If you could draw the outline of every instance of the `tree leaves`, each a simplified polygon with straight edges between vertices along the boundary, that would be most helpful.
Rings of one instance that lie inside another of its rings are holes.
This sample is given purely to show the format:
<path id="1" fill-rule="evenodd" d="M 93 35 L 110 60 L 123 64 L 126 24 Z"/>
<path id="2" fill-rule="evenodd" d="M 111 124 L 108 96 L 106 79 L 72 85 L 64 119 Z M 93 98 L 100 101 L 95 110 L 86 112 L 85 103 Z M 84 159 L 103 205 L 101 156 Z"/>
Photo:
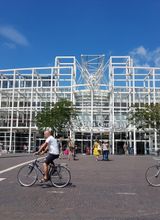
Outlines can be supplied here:
<path id="1" fill-rule="evenodd" d="M 157 131 L 160 130 L 160 103 L 156 103 L 156 104 L 151 103 L 150 105 L 146 104 L 143 108 L 140 108 L 135 106 L 131 112 L 130 113 L 128 119 L 130 123 L 131 124 L 135 125 L 137 129 L 143 129 L 143 130 L 147 128 L 157 129 Z"/>
<path id="2" fill-rule="evenodd" d="M 72 102 L 65 99 L 62 99 L 56 103 L 51 105 L 49 104 L 40 112 L 37 114 L 36 119 L 36 123 L 39 129 L 39 130 L 43 130 L 47 127 L 51 127 L 54 131 L 58 132 L 62 132 L 68 128 L 68 127 L 72 127 L 72 120 L 76 115 L 75 109 L 74 108 Z"/>

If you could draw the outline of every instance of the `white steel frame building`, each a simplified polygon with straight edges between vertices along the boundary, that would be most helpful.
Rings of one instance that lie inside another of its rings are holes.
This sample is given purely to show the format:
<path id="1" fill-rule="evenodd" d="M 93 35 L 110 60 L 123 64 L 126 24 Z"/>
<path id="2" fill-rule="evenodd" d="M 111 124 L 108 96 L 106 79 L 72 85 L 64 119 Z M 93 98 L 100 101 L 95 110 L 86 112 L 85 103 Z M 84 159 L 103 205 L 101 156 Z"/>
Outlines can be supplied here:
<path id="1" fill-rule="evenodd" d="M 84 152 L 86 147 L 90 147 L 92 151 L 93 141 L 97 138 L 101 140 L 109 140 L 113 153 L 123 153 L 123 145 L 126 141 L 135 154 L 145 154 L 153 149 L 157 150 L 159 147 L 159 137 L 156 130 L 149 128 L 145 131 L 137 131 L 135 127 L 128 124 L 127 116 L 135 104 L 143 108 L 145 103 L 155 103 L 160 102 L 160 68 L 150 67 L 138 67 L 133 65 L 132 59 L 128 56 L 112 56 L 107 63 L 104 55 L 81 55 L 81 62 L 78 62 L 75 57 L 69 56 L 55 57 L 55 66 L 47 67 L 8 69 L 0 70 L 0 142 L 2 147 L 12 152 L 21 151 L 24 144 L 28 145 L 29 153 L 35 144 L 38 137 L 38 130 L 36 126 L 34 118 L 37 113 L 42 110 L 46 103 L 54 103 L 62 98 L 66 98 L 72 101 L 78 113 L 77 118 L 73 123 L 74 127 L 70 131 L 70 135 L 74 140 L 80 151 Z"/>

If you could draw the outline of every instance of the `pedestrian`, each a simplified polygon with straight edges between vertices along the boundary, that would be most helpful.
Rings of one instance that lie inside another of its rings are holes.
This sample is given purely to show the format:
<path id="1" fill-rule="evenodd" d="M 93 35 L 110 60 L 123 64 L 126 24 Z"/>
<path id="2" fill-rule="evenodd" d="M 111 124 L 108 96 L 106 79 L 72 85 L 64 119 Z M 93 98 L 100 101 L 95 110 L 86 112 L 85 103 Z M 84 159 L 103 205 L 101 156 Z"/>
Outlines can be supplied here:
<path id="1" fill-rule="evenodd" d="M 96 140 L 93 147 L 93 153 L 96 158 L 96 161 L 100 160 L 99 159 L 99 157 L 101 153 L 101 148 L 98 140 Z"/>
<path id="2" fill-rule="evenodd" d="M 101 159 L 105 161 L 109 160 L 109 143 L 105 141 L 104 141 L 102 145 L 102 151 L 103 159 Z"/>
<path id="3" fill-rule="evenodd" d="M 110 144 L 110 149 L 109 147 L 110 151 L 110 154 L 112 154 L 112 144 Z"/>
<path id="4" fill-rule="evenodd" d="M 128 155 L 128 147 L 127 143 L 124 143 L 123 147 L 125 155 Z"/>
<path id="5" fill-rule="evenodd" d="M 73 160 L 76 160 L 77 155 L 75 154 L 78 152 L 76 152 L 78 148 L 77 145 L 74 145 L 73 152 Z"/>
<path id="6" fill-rule="evenodd" d="M 68 151 L 69 149 L 68 160 L 72 159 L 71 158 L 72 156 L 74 160 L 73 154 L 74 156 L 74 146 L 72 141 L 71 138 L 69 138 L 68 143 Z"/>
<path id="7" fill-rule="evenodd" d="M 63 136 L 59 135 L 55 138 L 57 138 L 57 141 L 59 149 L 60 154 L 59 155 L 59 159 L 62 159 L 64 154 L 63 153 L 62 139 L 62 137 Z"/>
<path id="8" fill-rule="evenodd" d="M 2 155 L 2 145 L 4 144 L 0 143 L 0 155 Z"/>
<path id="9" fill-rule="evenodd" d="M 26 144 L 24 144 L 23 149 L 26 154 L 28 149 L 28 148 Z"/>
<path id="10" fill-rule="evenodd" d="M 69 149 L 67 145 L 66 147 L 64 144 L 64 155 L 67 156 L 67 159 L 69 154 Z"/>

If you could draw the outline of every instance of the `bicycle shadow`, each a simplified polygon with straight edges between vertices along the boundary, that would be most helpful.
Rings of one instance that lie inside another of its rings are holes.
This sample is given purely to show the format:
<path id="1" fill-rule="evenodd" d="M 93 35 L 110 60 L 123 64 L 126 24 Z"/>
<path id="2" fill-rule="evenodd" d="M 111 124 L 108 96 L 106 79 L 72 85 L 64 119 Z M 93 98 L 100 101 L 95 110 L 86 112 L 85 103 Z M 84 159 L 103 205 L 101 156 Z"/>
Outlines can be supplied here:
<path id="1" fill-rule="evenodd" d="M 42 183 L 44 184 L 39 183 L 40 184 L 37 184 L 43 188 L 57 188 L 54 186 L 50 183 Z M 63 188 L 74 188 L 77 186 L 72 183 L 69 183 L 68 185 Z"/>

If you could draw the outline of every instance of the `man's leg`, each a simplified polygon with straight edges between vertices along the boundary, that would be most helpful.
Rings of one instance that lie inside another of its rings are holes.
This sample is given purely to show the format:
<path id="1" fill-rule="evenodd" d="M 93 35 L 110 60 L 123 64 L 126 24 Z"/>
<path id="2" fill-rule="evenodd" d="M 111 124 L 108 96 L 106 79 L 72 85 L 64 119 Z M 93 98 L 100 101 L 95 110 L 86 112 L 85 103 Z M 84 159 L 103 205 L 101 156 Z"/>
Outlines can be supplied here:
<path id="1" fill-rule="evenodd" d="M 72 155 L 72 153 L 70 149 L 69 150 L 68 159 L 69 161 Z"/>
<path id="2" fill-rule="evenodd" d="M 44 179 L 47 180 L 48 178 L 48 164 L 44 163 L 43 165 L 44 173 Z"/>
<path id="3" fill-rule="evenodd" d="M 109 154 L 109 153 L 108 149 L 106 152 L 106 160 L 110 159 L 108 158 Z"/>
<path id="4" fill-rule="evenodd" d="M 105 151 L 102 151 L 103 159 L 101 160 L 105 160 Z"/>
<path id="5" fill-rule="evenodd" d="M 103 160 L 106 160 L 106 151 L 103 151 Z"/>

